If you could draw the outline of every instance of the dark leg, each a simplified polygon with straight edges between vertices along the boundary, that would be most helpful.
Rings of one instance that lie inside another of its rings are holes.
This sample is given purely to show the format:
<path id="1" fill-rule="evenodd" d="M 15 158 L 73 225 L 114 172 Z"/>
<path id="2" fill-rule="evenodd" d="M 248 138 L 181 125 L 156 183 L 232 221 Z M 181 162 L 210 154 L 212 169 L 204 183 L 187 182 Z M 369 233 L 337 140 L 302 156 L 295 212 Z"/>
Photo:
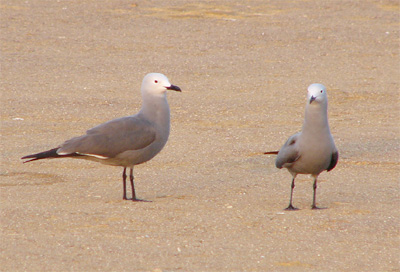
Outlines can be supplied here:
<path id="1" fill-rule="evenodd" d="M 132 192 L 132 201 L 138 201 L 138 198 L 137 200 L 134 186 L 133 166 L 130 170 L 130 180 Z"/>
<path id="2" fill-rule="evenodd" d="M 123 176 L 123 200 L 127 200 L 126 195 L 126 180 L 127 176 L 126 175 L 126 166 L 123 171 L 122 178 Z"/>
<path id="3" fill-rule="evenodd" d="M 284 210 L 298 210 L 298 208 L 296 208 L 292 205 L 293 191 L 295 187 L 295 177 L 293 177 L 291 187 L 290 201 L 289 206 Z"/>
<path id="4" fill-rule="evenodd" d="M 320 208 L 316 206 L 316 197 L 317 181 L 317 177 L 315 177 L 313 187 L 313 198 L 312 209 L 323 209 L 325 208 Z"/>

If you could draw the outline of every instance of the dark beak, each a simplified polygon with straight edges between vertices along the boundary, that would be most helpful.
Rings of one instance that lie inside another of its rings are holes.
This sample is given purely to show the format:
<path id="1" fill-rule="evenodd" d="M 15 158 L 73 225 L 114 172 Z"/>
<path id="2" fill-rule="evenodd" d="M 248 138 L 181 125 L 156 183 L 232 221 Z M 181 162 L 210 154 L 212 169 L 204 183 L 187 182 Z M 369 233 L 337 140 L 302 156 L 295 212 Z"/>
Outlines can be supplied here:
<path id="1" fill-rule="evenodd" d="M 310 103 L 311 104 L 316 98 L 317 97 L 311 96 L 309 104 Z"/>
<path id="2" fill-rule="evenodd" d="M 174 85 L 170 85 L 172 86 L 166 87 L 166 89 L 171 90 L 172 90 L 176 91 L 181 92 L 181 91 L 180 87 Z"/>

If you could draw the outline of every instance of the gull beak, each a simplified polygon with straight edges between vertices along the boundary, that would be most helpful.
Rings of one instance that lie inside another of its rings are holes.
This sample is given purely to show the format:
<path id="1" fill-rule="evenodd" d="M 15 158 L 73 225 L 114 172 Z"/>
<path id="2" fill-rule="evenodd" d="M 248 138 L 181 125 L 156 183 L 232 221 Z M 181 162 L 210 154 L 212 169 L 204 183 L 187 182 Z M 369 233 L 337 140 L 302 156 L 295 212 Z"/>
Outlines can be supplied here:
<path id="1" fill-rule="evenodd" d="M 172 86 L 166 87 L 166 89 L 171 90 L 172 90 L 176 91 L 181 92 L 181 91 L 180 87 L 174 85 L 170 85 Z"/>
<path id="2" fill-rule="evenodd" d="M 311 96 L 309 104 L 310 103 L 311 104 L 316 98 L 317 97 Z"/>

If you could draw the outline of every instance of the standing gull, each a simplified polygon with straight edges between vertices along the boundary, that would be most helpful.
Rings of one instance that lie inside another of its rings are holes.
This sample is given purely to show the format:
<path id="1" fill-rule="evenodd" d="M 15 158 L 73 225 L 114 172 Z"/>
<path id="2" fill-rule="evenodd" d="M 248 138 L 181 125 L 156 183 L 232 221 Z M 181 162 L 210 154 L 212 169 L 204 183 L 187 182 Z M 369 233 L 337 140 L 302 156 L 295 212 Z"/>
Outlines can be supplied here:
<path id="1" fill-rule="evenodd" d="M 312 84 L 308 87 L 307 102 L 305 112 L 305 116 L 302 131 L 291 136 L 282 147 L 279 151 L 266 152 L 263 154 L 277 154 L 275 165 L 279 169 L 286 167 L 293 177 L 291 187 L 290 202 L 286 210 L 298 210 L 292 204 L 293 191 L 295 186 L 295 179 L 298 174 L 309 174 L 314 178 L 313 189 L 313 198 L 312 209 L 319 209 L 316 205 L 316 199 L 317 179 L 319 174 L 325 170 L 330 171 L 336 166 L 338 159 L 338 152 L 329 128 L 327 113 L 328 102 L 326 88 L 321 84 Z"/>
<path id="2" fill-rule="evenodd" d="M 143 100 L 142 107 L 137 114 L 112 120 L 97 126 L 87 131 L 85 135 L 73 138 L 65 142 L 59 146 L 50 150 L 22 157 L 21 159 L 31 159 L 24 162 L 50 158 L 63 158 L 67 157 L 90 160 L 110 165 L 123 167 L 123 199 L 126 200 L 126 168 L 130 167 L 130 180 L 132 191 L 132 201 L 141 201 L 136 198 L 134 184 L 133 167 L 149 160 L 158 154 L 165 145 L 168 139 L 170 130 L 170 111 L 166 95 L 167 90 L 182 91 L 179 87 L 171 84 L 165 75 L 158 73 L 150 73 L 145 76 L 142 82 L 141 88 L 142 100 Z"/>

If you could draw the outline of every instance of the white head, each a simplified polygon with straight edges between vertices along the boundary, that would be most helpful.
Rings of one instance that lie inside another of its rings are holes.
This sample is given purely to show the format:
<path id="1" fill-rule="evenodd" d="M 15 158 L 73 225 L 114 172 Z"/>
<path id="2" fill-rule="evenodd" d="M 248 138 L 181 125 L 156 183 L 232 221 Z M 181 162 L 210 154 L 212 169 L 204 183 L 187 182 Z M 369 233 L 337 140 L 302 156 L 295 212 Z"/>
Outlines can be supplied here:
<path id="1" fill-rule="evenodd" d="M 171 84 L 166 76 L 160 73 L 149 73 L 143 79 L 141 88 L 142 96 L 152 95 L 153 96 L 161 96 L 165 97 L 165 94 L 167 90 L 172 90 L 179 91 L 180 93 L 181 89 L 179 87 Z"/>
<path id="2" fill-rule="evenodd" d="M 307 100 L 307 104 L 327 104 L 327 94 L 325 86 L 321 84 L 315 83 L 313 84 L 311 84 L 308 88 Z"/>

